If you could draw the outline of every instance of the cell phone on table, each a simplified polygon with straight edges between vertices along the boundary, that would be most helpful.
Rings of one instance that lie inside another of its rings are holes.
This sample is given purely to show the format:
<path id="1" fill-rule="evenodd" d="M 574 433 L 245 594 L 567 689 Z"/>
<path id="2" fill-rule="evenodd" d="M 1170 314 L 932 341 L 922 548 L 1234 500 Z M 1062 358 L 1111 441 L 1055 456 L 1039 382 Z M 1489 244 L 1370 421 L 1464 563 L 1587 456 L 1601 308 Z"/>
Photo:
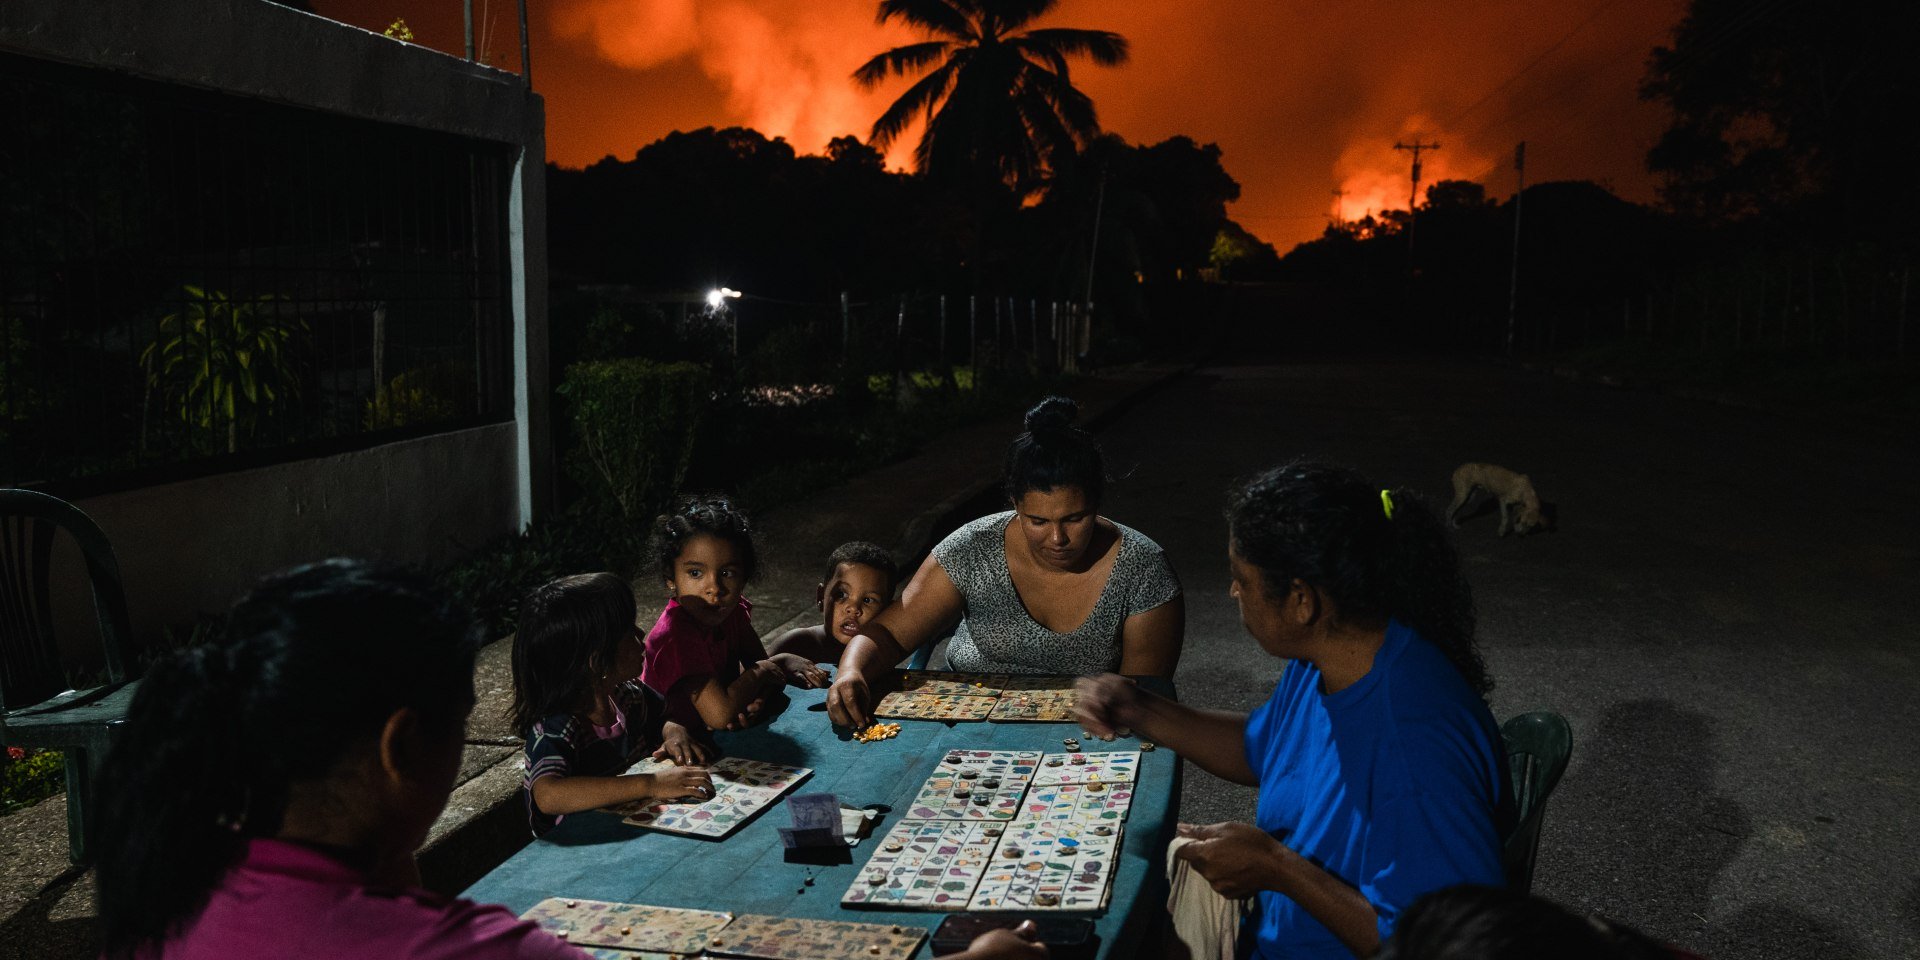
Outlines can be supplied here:
<path id="1" fill-rule="evenodd" d="M 931 939 L 932 950 L 936 957 L 965 951 L 976 937 L 997 929 L 1011 929 L 1030 919 L 1036 925 L 1038 941 L 1047 945 L 1051 958 L 1093 957 L 1094 953 L 1093 921 L 1089 918 L 1042 914 L 1002 913 L 957 913 L 945 917 L 933 932 Z"/>

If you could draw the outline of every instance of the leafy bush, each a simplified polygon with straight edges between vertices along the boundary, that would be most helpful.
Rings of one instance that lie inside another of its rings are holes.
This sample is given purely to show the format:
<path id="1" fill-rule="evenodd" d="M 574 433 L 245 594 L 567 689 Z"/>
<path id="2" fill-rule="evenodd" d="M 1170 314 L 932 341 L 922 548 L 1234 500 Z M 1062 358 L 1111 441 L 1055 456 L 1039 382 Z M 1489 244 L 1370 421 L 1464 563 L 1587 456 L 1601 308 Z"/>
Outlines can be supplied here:
<path id="1" fill-rule="evenodd" d="M 630 579 L 641 555 L 647 524 L 627 521 L 607 510 L 578 507 L 537 524 L 523 534 L 505 537 L 484 546 L 440 575 L 441 584 L 475 611 L 488 628 L 488 638 L 504 637 L 516 629 L 519 600 L 533 588 L 561 576 L 592 571 L 608 571 Z"/>
<path id="2" fill-rule="evenodd" d="M 396 376 L 368 402 L 363 425 L 369 430 L 433 423 L 457 418 L 464 410 L 471 411 L 475 393 L 474 372 L 469 364 L 452 361 L 406 371 Z"/>
<path id="3" fill-rule="evenodd" d="M 150 396 L 157 396 L 164 411 L 197 430 L 196 439 L 217 428 L 224 430 L 226 453 L 237 452 L 242 433 L 250 437 L 264 419 L 297 404 L 300 390 L 299 353 L 311 333 L 305 321 L 297 316 L 282 317 L 277 296 L 264 295 L 251 299 L 234 298 L 222 291 L 184 285 L 189 298 L 183 309 L 160 318 L 157 339 L 140 354 Z"/>
<path id="4" fill-rule="evenodd" d="M 64 789 L 64 758 L 59 752 L 7 747 L 5 752 L 4 767 L 0 767 L 0 810 L 9 813 L 33 804 Z"/>
<path id="5" fill-rule="evenodd" d="M 689 467 L 701 417 L 708 403 L 711 381 L 707 369 L 691 363 L 658 364 L 641 358 L 581 363 L 570 367 L 558 392 L 568 400 L 575 445 L 566 458 L 569 471 L 590 497 L 611 502 L 629 522 L 644 519 L 672 496 Z"/>

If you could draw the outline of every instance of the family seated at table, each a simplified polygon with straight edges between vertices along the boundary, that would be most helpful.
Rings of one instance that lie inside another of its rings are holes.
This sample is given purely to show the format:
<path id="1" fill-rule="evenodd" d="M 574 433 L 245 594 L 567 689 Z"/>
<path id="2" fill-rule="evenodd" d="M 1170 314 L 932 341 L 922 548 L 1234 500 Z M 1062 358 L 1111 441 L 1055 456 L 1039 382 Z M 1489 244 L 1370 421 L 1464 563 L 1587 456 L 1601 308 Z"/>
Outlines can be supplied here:
<path id="1" fill-rule="evenodd" d="M 1231 587 L 1247 631 L 1266 653 L 1289 662 L 1269 702 L 1249 716 L 1205 710 L 1146 693 L 1119 674 L 1170 676 L 1179 659 L 1184 617 L 1179 581 L 1154 541 L 1099 514 L 1109 470 L 1093 436 L 1072 425 L 1073 403 L 1053 397 L 1033 409 L 1008 454 L 1004 481 L 1013 510 L 977 519 L 941 542 L 892 604 L 894 572 L 884 554 L 853 546 L 829 557 L 820 595 L 823 625 L 761 645 L 744 594 L 757 560 L 747 518 L 724 496 L 685 497 L 659 524 L 654 543 L 666 606 L 642 640 L 633 589 L 607 573 L 565 577 L 528 595 L 513 652 L 515 725 L 526 732 L 528 816 L 540 833 L 568 814 L 645 797 L 710 797 L 710 735 L 777 712 L 784 686 L 822 687 L 829 679 L 815 664 L 840 651 L 827 702 L 834 723 L 869 723 L 875 681 L 909 652 L 952 631 L 947 663 L 964 671 L 1101 675 L 1080 681 L 1080 724 L 1094 735 L 1149 737 L 1220 777 L 1260 787 L 1254 822 L 1182 827 L 1176 859 L 1194 880 L 1173 908 L 1182 939 L 1265 958 L 1370 955 L 1421 895 L 1461 883 L 1501 883 L 1500 840 L 1512 811 L 1500 739 L 1482 695 L 1491 685 L 1475 647 L 1473 605 L 1445 530 L 1411 491 L 1381 489 L 1353 472 L 1305 462 L 1266 471 L 1235 489 L 1228 508 Z M 268 578 L 234 609 L 225 637 L 160 662 L 138 694 L 124 735 L 106 766 L 98 885 L 102 938 L 108 956 L 213 957 L 217 955 L 575 957 L 579 952 L 504 911 L 422 892 L 412 855 L 444 806 L 458 771 L 478 640 L 472 618 L 422 581 L 349 560 L 330 560 Z M 1043 949 L 1005 930 L 976 941 L 972 958 L 1043 955 Z M 665 774 L 622 776 L 626 763 L 648 753 L 680 764 Z M 1218 896 L 1252 899 L 1244 912 Z"/>

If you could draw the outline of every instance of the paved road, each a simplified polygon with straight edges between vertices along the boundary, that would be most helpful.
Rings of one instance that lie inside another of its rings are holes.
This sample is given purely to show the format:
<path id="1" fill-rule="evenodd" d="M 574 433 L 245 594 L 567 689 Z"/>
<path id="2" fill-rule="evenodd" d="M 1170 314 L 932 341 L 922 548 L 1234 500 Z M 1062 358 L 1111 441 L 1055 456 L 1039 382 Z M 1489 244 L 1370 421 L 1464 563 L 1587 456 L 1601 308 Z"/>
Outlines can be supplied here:
<path id="1" fill-rule="evenodd" d="M 1180 378 L 1118 420 L 1102 436 L 1119 463 L 1138 465 L 1115 490 L 1108 512 L 1154 537 L 1169 551 L 1189 591 L 1189 643 L 1177 680 L 1190 701 L 1247 710 L 1266 697 L 1279 670 L 1244 635 L 1226 588 L 1221 492 L 1232 477 L 1303 453 L 1333 459 L 1427 491 L 1444 506 L 1451 467 L 1475 459 L 1529 471 L 1545 498 L 1560 503 L 1560 533 L 1499 540 L 1491 514 L 1465 524 L 1457 540 L 1480 606 L 1483 650 L 1499 684 L 1491 700 L 1497 717 L 1547 707 L 1568 716 L 1575 733 L 1573 764 L 1549 806 L 1535 892 L 1579 908 L 1598 911 L 1713 957 L 1920 957 L 1920 717 L 1914 598 L 1920 595 L 1920 444 L 1836 423 L 1820 429 L 1696 402 L 1581 385 L 1485 363 L 1405 360 L 1268 362 L 1236 358 Z M 1252 794 L 1191 770 L 1182 813 L 1186 820 L 1250 819 Z"/>

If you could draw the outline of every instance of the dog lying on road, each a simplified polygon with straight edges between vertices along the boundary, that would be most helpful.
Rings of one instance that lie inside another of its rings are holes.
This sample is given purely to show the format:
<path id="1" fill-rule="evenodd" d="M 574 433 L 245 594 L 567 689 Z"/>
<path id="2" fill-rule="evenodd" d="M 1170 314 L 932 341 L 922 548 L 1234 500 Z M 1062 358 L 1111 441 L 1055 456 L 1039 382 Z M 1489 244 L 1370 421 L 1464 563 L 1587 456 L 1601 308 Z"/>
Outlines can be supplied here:
<path id="1" fill-rule="evenodd" d="M 1552 524 L 1528 476 L 1496 465 L 1481 463 L 1465 463 L 1455 470 L 1452 477 L 1454 495 L 1446 514 L 1450 526 L 1457 528 L 1460 513 L 1476 490 L 1485 491 L 1498 501 L 1501 519 L 1498 534 L 1504 537 L 1510 530 L 1522 536 L 1535 530 L 1550 529 Z"/>

